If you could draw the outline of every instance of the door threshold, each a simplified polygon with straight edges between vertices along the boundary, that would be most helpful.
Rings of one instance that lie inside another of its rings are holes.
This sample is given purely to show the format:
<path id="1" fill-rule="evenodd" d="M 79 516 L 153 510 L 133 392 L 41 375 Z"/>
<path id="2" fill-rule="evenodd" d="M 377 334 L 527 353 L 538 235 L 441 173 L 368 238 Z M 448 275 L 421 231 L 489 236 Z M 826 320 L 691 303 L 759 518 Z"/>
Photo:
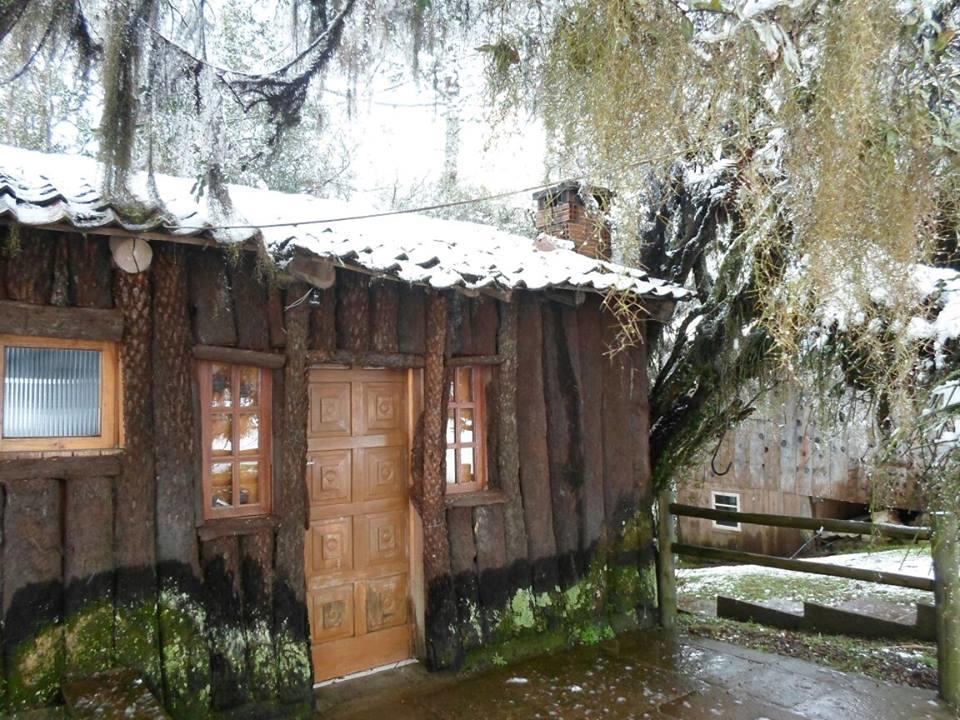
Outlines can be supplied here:
<path id="1" fill-rule="evenodd" d="M 386 664 L 365 670 L 359 671 L 335 678 L 316 683 L 312 686 L 314 690 L 323 688 L 332 685 L 368 676 L 385 671 L 399 668 L 419 662 L 416 658 L 409 658 L 404 660 Z"/>

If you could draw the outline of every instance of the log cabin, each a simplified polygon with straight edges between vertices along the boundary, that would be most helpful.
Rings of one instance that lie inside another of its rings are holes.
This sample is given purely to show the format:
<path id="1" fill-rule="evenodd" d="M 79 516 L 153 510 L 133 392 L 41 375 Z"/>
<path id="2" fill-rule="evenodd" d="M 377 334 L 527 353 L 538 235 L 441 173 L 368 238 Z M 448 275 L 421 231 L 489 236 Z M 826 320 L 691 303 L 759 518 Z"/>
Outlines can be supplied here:
<path id="1" fill-rule="evenodd" d="M 150 211 L 125 212 L 100 198 L 96 162 L 0 146 L 0 620 L 0 712 L 57 705 L 69 683 L 123 667 L 138 673 L 172 716 L 195 718 L 242 708 L 260 718 L 309 711 L 314 683 L 416 657 L 433 669 L 457 668 L 467 659 L 553 639 L 573 643 L 656 622 L 646 358 L 642 344 L 611 354 L 620 327 L 603 302 L 608 293 L 629 293 L 652 306 L 681 300 L 685 291 L 604 259 L 607 241 L 584 242 L 586 208 L 570 184 L 536 197 L 551 232 L 535 241 L 484 226 L 411 215 L 352 219 L 357 209 L 309 197 L 231 186 L 234 215 L 220 224 L 191 196 L 191 181 L 163 176 L 131 179 Z"/>

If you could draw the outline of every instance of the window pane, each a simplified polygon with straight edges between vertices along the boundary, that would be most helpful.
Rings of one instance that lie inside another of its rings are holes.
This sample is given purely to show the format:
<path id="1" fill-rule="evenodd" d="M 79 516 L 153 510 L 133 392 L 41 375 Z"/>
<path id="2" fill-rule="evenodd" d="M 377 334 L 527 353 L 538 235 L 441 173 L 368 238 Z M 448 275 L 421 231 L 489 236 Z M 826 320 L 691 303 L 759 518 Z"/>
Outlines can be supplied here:
<path id="1" fill-rule="evenodd" d="M 470 483 L 475 481 L 476 477 L 475 473 L 474 452 L 473 448 L 462 448 L 460 452 L 460 462 L 459 483 Z"/>
<path id="2" fill-rule="evenodd" d="M 452 410 L 448 416 L 448 420 L 446 428 L 446 443 L 449 445 L 456 442 L 455 431 L 455 418 L 454 413 Z"/>
<path id="3" fill-rule="evenodd" d="M 446 452 L 446 482 L 449 484 L 454 484 L 457 482 L 456 473 L 456 454 L 454 449 L 448 449 Z"/>
<path id="4" fill-rule="evenodd" d="M 239 405 L 242 407 L 255 407 L 259 406 L 259 395 L 260 373 L 259 368 L 253 367 L 239 367 L 240 382 L 239 391 Z"/>
<path id="5" fill-rule="evenodd" d="M 472 443 L 474 440 L 474 414 L 473 410 L 465 409 L 460 411 L 461 424 L 460 429 L 460 443 Z"/>
<path id="6" fill-rule="evenodd" d="M 259 463 L 255 461 L 239 463 L 240 496 L 239 501 L 240 505 L 255 504 L 259 503 Z"/>
<path id="7" fill-rule="evenodd" d="M 232 416 L 228 414 L 213 414 L 211 418 L 211 452 L 213 456 L 229 455 L 233 454 L 232 429 Z"/>
<path id="8" fill-rule="evenodd" d="M 259 449 L 259 416 L 254 414 L 240 414 L 238 417 L 238 434 L 239 452 L 243 453 L 248 452 L 257 452 Z"/>
<path id="9" fill-rule="evenodd" d="M 52 348 L 6 347 L 4 357 L 5 366 L 3 416 L 3 436 L 10 438 L 51 437 L 95 437 L 101 434 L 100 400 L 101 396 L 101 351 Z"/>
<path id="10" fill-rule="evenodd" d="M 473 402 L 473 370 L 470 368 L 459 368 L 456 374 L 457 380 L 456 397 L 458 402 L 464 403 Z"/>
<path id="11" fill-rule="evenodd" d="M 211 505 L 213 508 L 232 507 L 232 488 L 233 484 L 232 471 L 232 463 L 214 463 L 211 467 L 212 498 Z"/>
<path id="12" fill-rule="evenodd" d="M 212 398 L 211 407 L 227 408 L 232 406 L 231 369 L 231 365 L 219 364 L 212 364 Z"/>

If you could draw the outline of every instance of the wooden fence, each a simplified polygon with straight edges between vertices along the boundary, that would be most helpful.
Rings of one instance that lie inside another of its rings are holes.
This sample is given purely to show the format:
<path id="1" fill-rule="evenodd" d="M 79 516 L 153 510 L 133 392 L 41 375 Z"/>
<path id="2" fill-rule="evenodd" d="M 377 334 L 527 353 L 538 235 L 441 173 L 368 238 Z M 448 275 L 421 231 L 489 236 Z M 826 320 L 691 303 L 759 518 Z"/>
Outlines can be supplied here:
<path id="1" fill-rule="evenodd" d="M 658 498 L 658 586 L 661 623 L 666 629 L 675 627 L 677 607 L 674 555 L 735 564 L 747 564 L 917 589 L 934 593 L 937 624 L 939 689 L 941 697 L 955 707 L 960 707 L 960 582 L 960 540 L 956 518 L 952 514 L 938 517 L 936 536 L 932 528 L 854 521 L 728 511 L 674 503 L 671 491 L 661 491 Z M 675 517 L 695 517 L 713 520 L 817 531 L 822 528 L 831 531 L 915 540 L 933 540 L 934 579 L 819 562 L 790 559 L 763 554 L 678 543 L 675 536 Z"/>

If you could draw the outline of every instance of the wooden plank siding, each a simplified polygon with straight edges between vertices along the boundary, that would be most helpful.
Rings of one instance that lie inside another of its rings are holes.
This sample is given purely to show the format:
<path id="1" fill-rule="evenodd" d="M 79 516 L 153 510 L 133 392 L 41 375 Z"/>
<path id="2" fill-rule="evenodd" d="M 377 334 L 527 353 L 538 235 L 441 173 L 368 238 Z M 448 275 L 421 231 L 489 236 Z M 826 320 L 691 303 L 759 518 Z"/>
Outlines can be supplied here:
<path id="1" fill-rule="evenodd" d="M 809 404 L 790 391 L 776 395 L 753 416 L 727 431 L 719 445 L 714 459 L 691 471 L 678 492 L 679 502 L 712 508 L 712 492 L 739 494 L 741 511 L 814 517 L 832 517 L 838 512 L 850 512 L 870 503 L 869 491 L 858 468 L 866 443 L 861 422 L 851 421 L 836 428 L 824 429 Z M 791 555 L 807 540 L 809 533 L 793 529 L 743 526 L 739 532 L 714 527 L 712 521 L 694 518 L 682 518 L 679 526 L 681 541 L 685 543 L 784 555 Z"/>
<path id="2" fill-rule="evenodd" d="M 151 240 L 155 258 L 149 271 L 129 276 L 112 267 L 106 238 L 23 229 L 13 263 L 5 227 L 0 229 L 0 299 L 62 312 L 82 308 L 110 314 L 109 328 L 122 319 L 123 449 L 58 457 L 0 454 L 0 714 L 56 703 L 61 681 L 122 665 L 137 668 L 176 718 L 247 707 L 309 706 L 312 680 L 304 573 L 306 428 L 309 413 L 306 372 L 311 359 L 387 357 L 410 363 L 411 390 L 423 388 L 421 363 L 431 371 L 427 399 L 441 397 L 451 359 L 483 358 L 492 376 L 485 390 L 488 489 L 449 506 L 442 473 L 444 405 L 430 423 L 431 493 L 426 508 L 416 486 L 410 490 L 419 518 L 432 518 L 415 530 L 439 560 L 426 573 L 426 585 L 439 589 L 432 605 L 422 597 L 413 603 L 426 608 L 427 643 L 443 619 L 430 614 L 454 606 L 455 631 L 433 655 L 436 666 L 459 662 L 464 650 L 547 627 L 562 628 L 566 589 L 616 575 L 623 587 L 642 588 L 642 582 L 623 582 L 624 566 L 636 575 L 653 570 L 649 533 L 652 496 L 647 440 L 646 358 L 641 348 L 607 356 L 616 325 L 597 297 L 573 307 L 547 300 L 542 293 L 515 290 L 509 302 L 427 290 L 338 269 L 334 287 L 311 292 L 306 284 L 279 287 L 258 269 L 254 256 Z M 243 361 L 269 361 L 273 380 L 273 515 L 264 522 L 205 522 L 201 497 L 200 406 L 196 365 L 198 355 Z M 593 598 L 629 612 L 653 601 L 637 595 L 619 603 L 614 589 L 573 596 Z M 637 526 L 640 544 L 620 545 L 626 526 Z M 579 617 L 605 618 L 601 607 Z M 532 611 L 536 625 L 516 624 Z M 536 592 L 554 599 L 533 603 Z"/>

